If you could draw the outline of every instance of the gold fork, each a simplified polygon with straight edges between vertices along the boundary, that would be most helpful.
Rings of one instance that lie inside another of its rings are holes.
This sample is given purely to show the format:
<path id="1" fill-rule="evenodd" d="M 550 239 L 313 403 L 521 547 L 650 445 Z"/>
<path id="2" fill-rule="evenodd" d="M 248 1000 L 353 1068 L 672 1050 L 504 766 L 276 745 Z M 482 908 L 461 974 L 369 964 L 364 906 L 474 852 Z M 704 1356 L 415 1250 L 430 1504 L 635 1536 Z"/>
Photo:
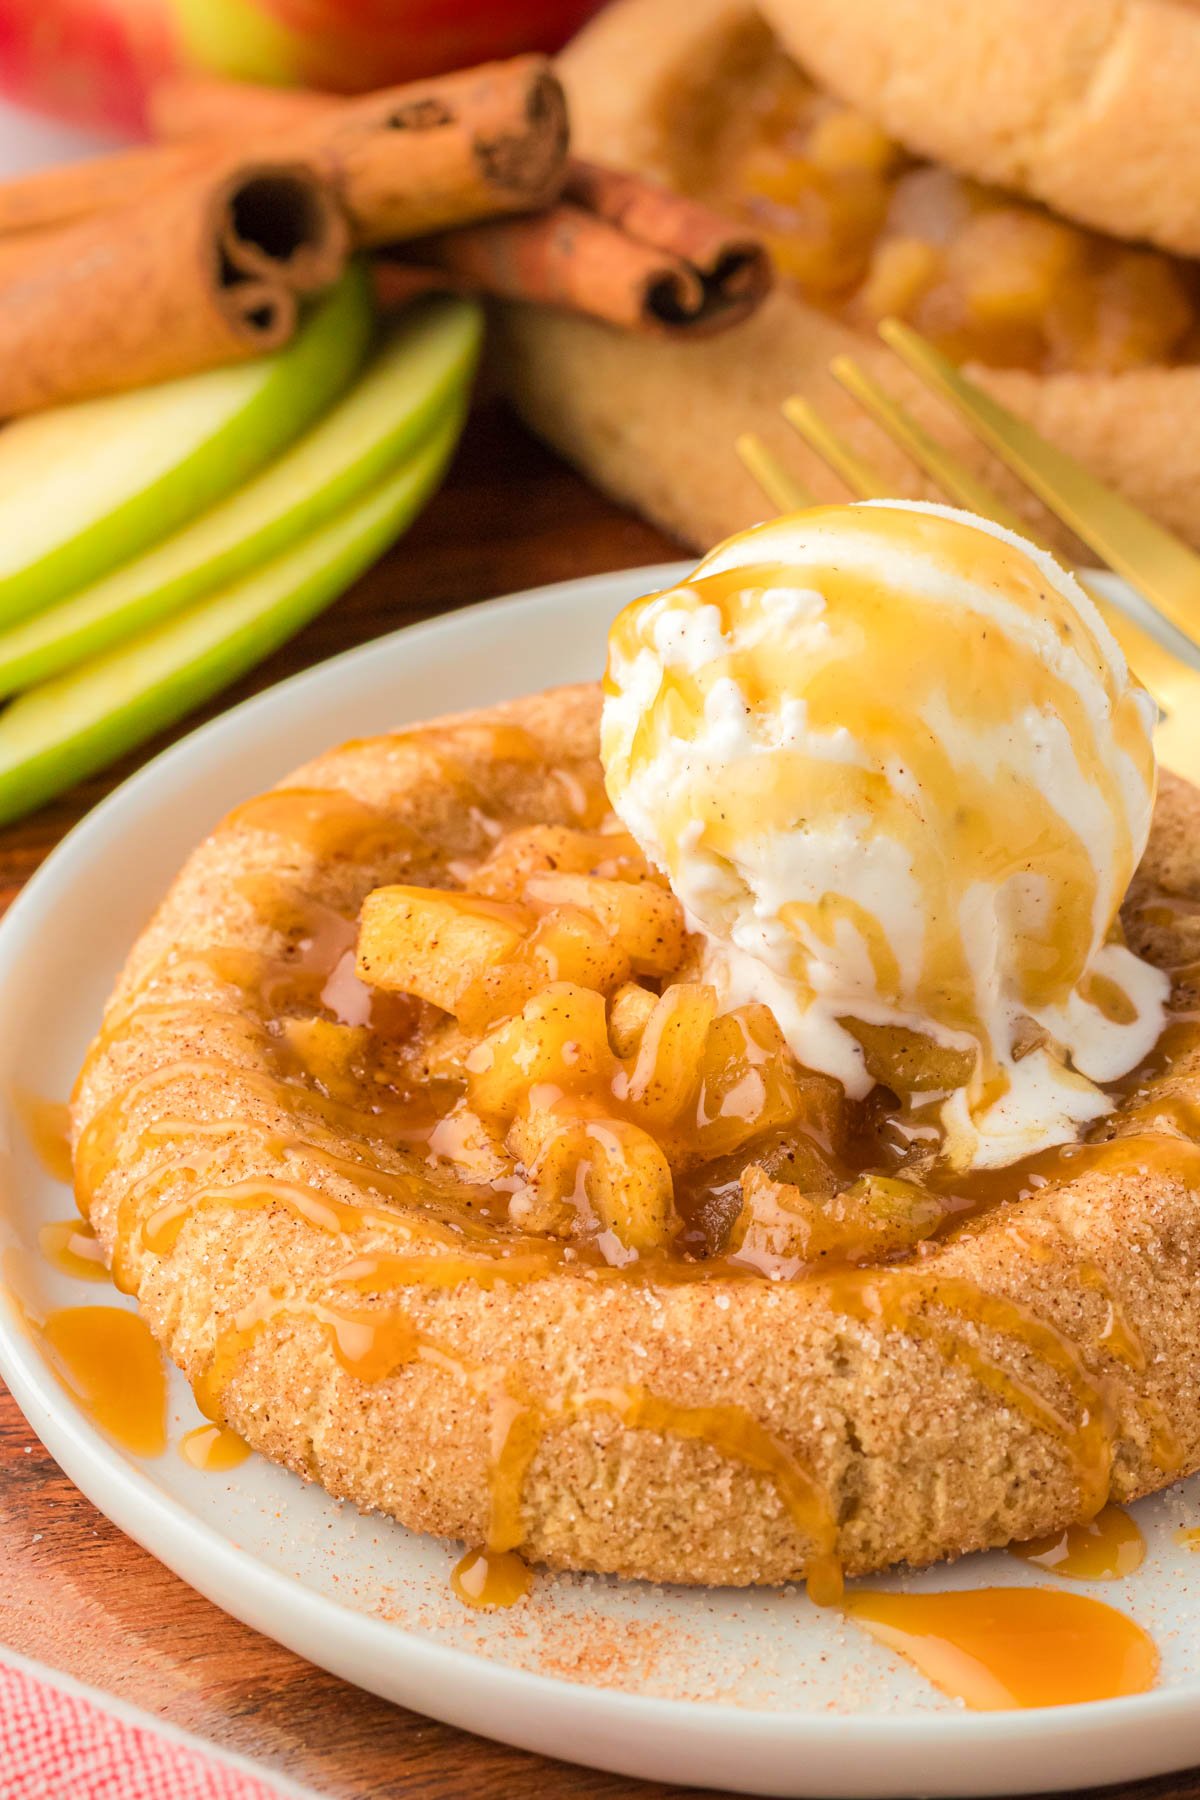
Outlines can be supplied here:
<path id="1" fill-rule="evenodd" d="M 896 320 L 884 320 L 879 334 L 917 377 L 958 412 L 965 424 L 1101 559 L 1138 589 L 1158 617 L 1200 650 L 1200 557 L 1122 497 L 1115 494 L 973 383 L 916 332 Z M 1152 634 L 1092 584 L 1085 584 L 1129 661 L 1157 700 L 1162 716 L 1156 740 L 1160 761 L 1175 772 L 1200 782 L 1200 670 Z M 1030 539 L 1034 533 L 985 482 L 934 437 L 851 357 L 844 355 L 833 359 L 830 370 L 843 387 L 952 501 Z M 846 443 L 810 401 L 796 395 L 783 402 L 784 417 L 857 498 L 887 498 L 890 491 L 878 471 Z M 786 513 L 816 504 L 813 497 L 754 433 L 738 437 L 736 451 L 772 505 Z"/>

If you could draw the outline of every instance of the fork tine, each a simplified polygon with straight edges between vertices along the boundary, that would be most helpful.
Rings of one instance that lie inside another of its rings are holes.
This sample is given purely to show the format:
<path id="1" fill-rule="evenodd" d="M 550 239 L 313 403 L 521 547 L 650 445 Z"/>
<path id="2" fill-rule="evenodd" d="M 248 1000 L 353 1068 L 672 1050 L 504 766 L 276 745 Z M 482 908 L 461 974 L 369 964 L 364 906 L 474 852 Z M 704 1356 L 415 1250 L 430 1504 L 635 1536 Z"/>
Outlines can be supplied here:
<path id="1" fill-rule="evenodd" d="M 796 394 L 783 401 L 781 409 L 788 422 L 809 445 L 859 498 L 887 498 L 890 490 L 882 477 L 867 460 L 858 455 L 833 429 L 812 403 Z"/>
<path id="2" fill-rule="evenodd" d="M 736 453 L 769 502 L 783 514 L 814 507 L 818 503 L 812 493 L 793 477 L 757 433 L 746 432 L 739 435 L 735 441 Z"/>
<path id="3" fill-rule="evenodd" d="M 951 499 L 966 508 L 1024 536 L 1031 536 L 1029 528 L 986 483 L 977 477 L 961 459 L 931 436 L 854 358 L 843 353 L 830 362 L 830 372 L 875 422 Z"/>
<path id="4" fill-rule="evenodd" d="M 953 406 L 976 435 L 1104 561 L 1154 602 L 1162 613 L 1194 642 L 1200 629 L 1200 559 L 1184 543 L 1085 471 L 1072 457 L 1044 441 L 1032 428 L 975 385 L 915 331 L 895 319 L 885 319 L 879 327 L 881 337 L 918 377 Z"/>
<path id="5" fill-rule="evenodd" d="M 1167 710 L 1171 724 L 1163 729 L 1159 752 L 1170 767 L 1200 767 L 1200 746 L 1195 760 L 1183 765 L 1178 760 L 1188 737 L 1200 738 L 1200 729 L 1189 731 L 1186 719 L 1197 711 L 1200 675 L 1092 586 L 1084 585 L 1132 667 L 1151 690 L 1161 709 Z M 810 403 L 803 402 L 807 440 L 852 491 L 864 498 L 884 498 L 882 479 L 866 461 L 855 454 Z M 958 459 L 935 444 L 937 457 L 913 456 L 951 495 L 988 517 L 1029 537 L 1028 529 L 983 484 L 964 470 Z M 887 431 L 897 418 L 905 435 L 895 434 L 906 450 L 915 450 L 905 427 L 916 423 L 848 358 L 839 358 L 832 371 Z M 765 481 L 757 469 L 751 469 L 773 503 L 777 503 L 768 481 L 775 470 L 786 475 L 770 452 L 765 452 L 771 467 L 764 467 Z M 934 441 L 918 429 L 922 449 Z M 863 401 L 863 392 L 870 390 L 871 398 Z M 788 402 L 794 412 L 800 407 Z"/>

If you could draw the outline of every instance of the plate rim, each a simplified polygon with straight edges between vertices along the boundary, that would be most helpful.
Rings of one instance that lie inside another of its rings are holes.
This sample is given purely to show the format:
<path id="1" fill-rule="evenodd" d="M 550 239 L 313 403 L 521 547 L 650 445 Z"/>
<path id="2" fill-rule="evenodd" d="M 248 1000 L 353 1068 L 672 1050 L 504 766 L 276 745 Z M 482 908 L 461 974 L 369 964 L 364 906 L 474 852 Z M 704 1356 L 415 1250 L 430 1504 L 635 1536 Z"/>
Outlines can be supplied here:
<path id="1" fill-rule="evenodd" d="M 877 1750 L 893 1744 L 1012 1749 L 1014 1734 L 1029 1742 L 1085 1735 L 1094 1750 L 1105 1737 L 1195 1714 L 1200 1678 L 1116 1699 L 1037 1709 L 1014 1711 L 873 1713 L 754 1707 L 719 1701 L 640 1694 L 516 1667 L 359 1611 L 262 1561 L 156 1485 L 66 1398 L 55 1407 L 52 1374 L 22 1326 L 7 1284 L 0 1309 L 0 1372 L 32 1430 L 86 1498 L 175 1575 L 228 1613 L 313 1661 L 296 1638 L 325 1643 L 355 1637 L 386 1662 L 401 1646 L 440 1679 L 451 1700 L 457 1673 L 488 1690 L 492 1701 L 540 1696 L 554 1709 L 584 1713 L 599 1698 L 612 1723 L 685 1729 L 714 1742 L 734 1738 L 840 1747 L 852 1729 L 855 1741 Z M 404 644 L 454 637 L 467 618 L 517 616 L 548 604 L 567 605 L 606 589 L 622 599 L 678 580 L 694 562 L 672 561 L 579 576 L 465 606 L 394 629 L 285 678 L 194 729 L 133 773 L 83 817 L 51 850 L 0 921 L 0 1000 L 26 936 L 35 933 L 41 897 L 74 859 L 98 854 L 109 830 L 185 763 L 219 754 L 223 739 L 249 718 L 286 711 L 312 687 L 335 683 L 352 667 Z M 412 1702 L 431 1715 L 474 1730 L 458 1708 Z M 261 1622 L 266 1610 L 278 1610 L 297 1622 L 297 1632 Z M 1188 1766 L 1177 1759 L 1161 1764 L 1149 1757 L 1145 1776 Z"/>

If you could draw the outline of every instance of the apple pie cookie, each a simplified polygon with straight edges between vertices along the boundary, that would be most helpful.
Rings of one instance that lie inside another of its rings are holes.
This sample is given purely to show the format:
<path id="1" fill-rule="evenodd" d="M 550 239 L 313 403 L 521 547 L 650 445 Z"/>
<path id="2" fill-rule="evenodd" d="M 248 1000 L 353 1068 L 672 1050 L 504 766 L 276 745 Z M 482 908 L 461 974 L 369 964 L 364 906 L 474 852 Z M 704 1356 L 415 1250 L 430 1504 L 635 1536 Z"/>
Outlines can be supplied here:
<path id="1" fill-rule="evenodd" d="M 342 747 L 231 814 L 193 855 L 131 956 L 78 1085 L 74 1106 L 77 1191 L 116 1273 L 209 1412 L 296 1473 L 416 1528 L 550 1564 L 681 1582 L 768 1583 L 807 1574 L 821 1594 L 850 1573 L 1028 1538 L 1160 1486 L 1200 1462 L 1196 1312 L 1199 1041 L 1195 1023 L 1200 799 L 1168 779 L 1123 919 L 1130 944 L 1173 975 L 1168 1029 L 1097 1131 L 1012 1168 L 932 1176 L 902 1165 L 883 1088 L 862 1100 L 799 1066 L 768 1007 L 750 1002 L 719 1013 L 677 900 L 608 811 L 597 756 L 599 691 L 584 686 Z M 913 1047 L 883 1033 L 875 1047 L 894 1062 Z"/>

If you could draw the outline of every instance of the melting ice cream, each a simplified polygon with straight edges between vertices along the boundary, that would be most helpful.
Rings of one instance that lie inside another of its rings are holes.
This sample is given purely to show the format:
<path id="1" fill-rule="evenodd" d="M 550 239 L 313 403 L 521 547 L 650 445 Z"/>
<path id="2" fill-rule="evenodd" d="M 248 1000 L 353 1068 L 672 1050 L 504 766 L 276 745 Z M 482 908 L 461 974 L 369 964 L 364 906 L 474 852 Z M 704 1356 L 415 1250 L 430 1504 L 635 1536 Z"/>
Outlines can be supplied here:
<path id="1" fill-rule="evenodd" d="M 612 626 L 601 743 L 610 797 L 625 824 L 665 874 L 704 943 L 704 972 L 728 1006 L 756 997 L 771 1006 L 797 1057 L 860 1096 L 883 1079 L 941 1134 L 954 1163 L 995 1166 L 1068 1138 L 1110 1105 L 1100 1087 L 1140 1062 L 1162 1030 L 1167 980 L 1122 943 L 1117 912 L 1147 839 L 1155 793 L 1154 708 L 1084 590 L 1048 556 L 1004 529 L 953 509 L 894 502 L 816 509 L 758 527 L 720 546 L 677 588 L 638 600 Z"/>

